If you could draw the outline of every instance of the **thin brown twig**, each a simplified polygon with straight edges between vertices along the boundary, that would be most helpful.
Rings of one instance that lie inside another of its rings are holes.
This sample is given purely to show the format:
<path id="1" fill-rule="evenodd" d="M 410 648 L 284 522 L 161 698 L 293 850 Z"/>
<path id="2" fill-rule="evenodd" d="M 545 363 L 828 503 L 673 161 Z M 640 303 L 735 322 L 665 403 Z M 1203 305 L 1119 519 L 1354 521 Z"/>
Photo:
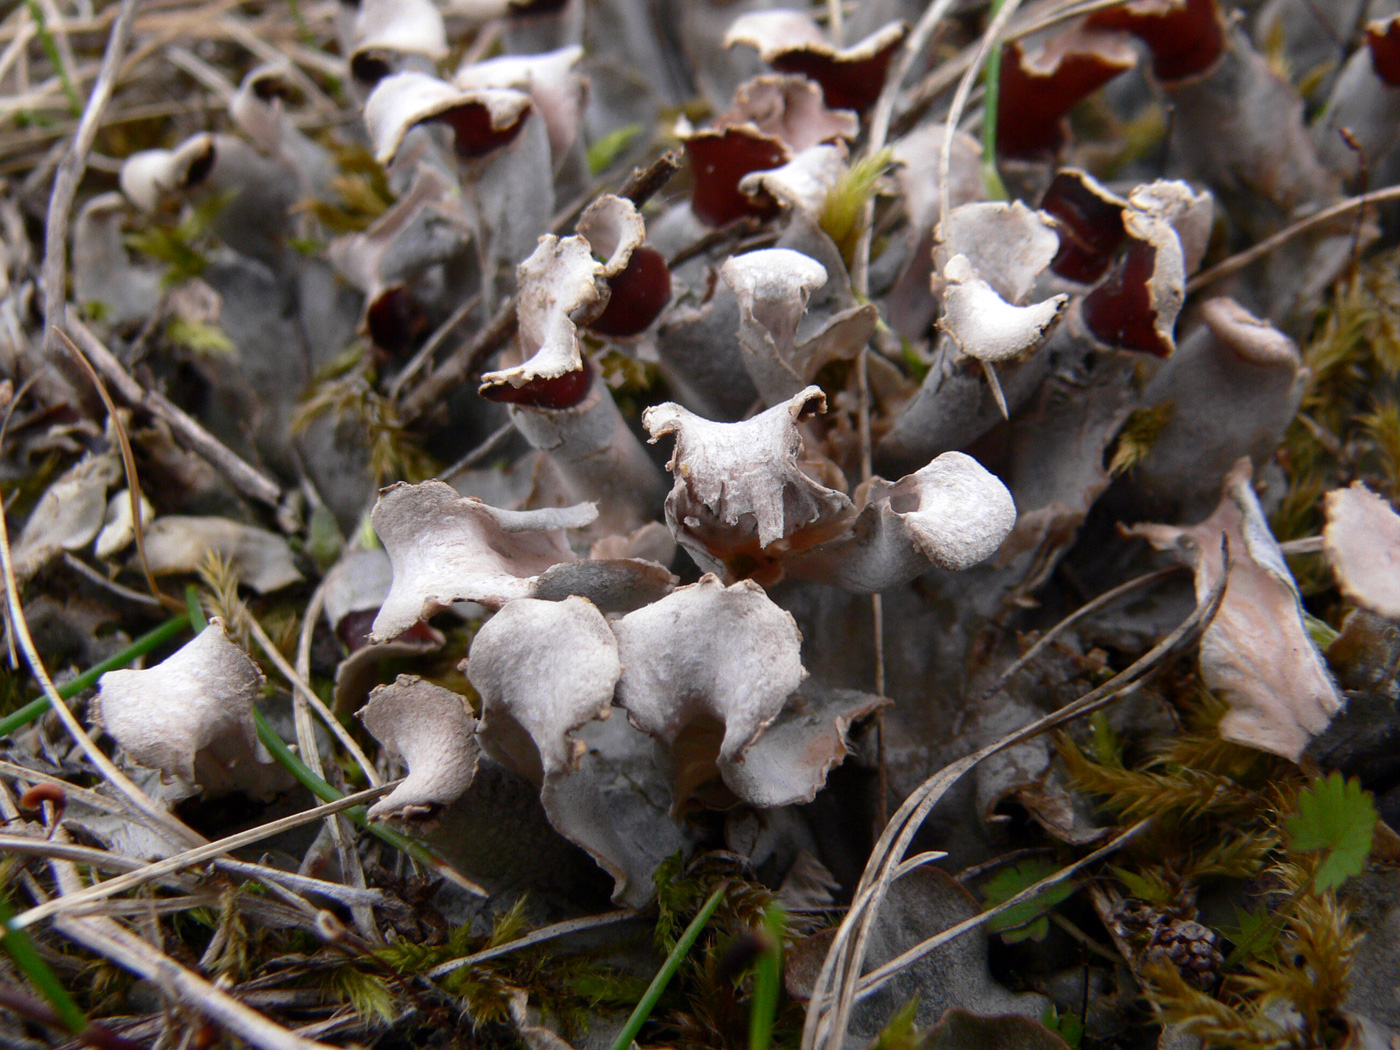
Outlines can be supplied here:
<path id="1" fill-rule="evenodd" d="M 439 407 L 446 396 L 474 376 L 489 356 L 517 332 L 516 298 L 512 295 L 501 306 L 475 338 L 459 347 L 414 389 L 403 403 L 402 412 L 406 425 L 420 423 Z M 640 207 L 656 193 L 680 169 L 680 151 L 671 151 L 658 158 L 645 168 L 636 168 L 617 193 Z"/>
<path id="2" fill-rule="evenodd" d="M 419 373 L 425 365 L 429 364 L 437 350 L 447 338 L 479 305 L 481 297 L 479 290 L 470 296 L 446 319 L 442 322 L 423 345 L 395 377 L 389 388 L 388 397 L 391 402 L 397 403 L 405 384 Z"/>
<path id="3" fill-rule="evenodd" d="M 278 483 L 250 465 L 211 434 L 195 420 L 159 393 L 146 389 L 130 375 L 108 348 L 79 319 L 71 318 L 66 327 L 94 367 L 106 378 L 117 395 L 131 407 L 143 409 L 169 426 L 172 432 L 184 445 L 211 465 L 245 496 L 281 512 L 284 508 L 283 492 Z"/>
<path id="4" fill-rule="evenodd" d="M 1400 185 L 1349 198 L 1298 221 L 1251 247 L 1197 274 L 1186 283 L 1186 292 L 1191 294 L 1212 283 L 1237 272 L 1296 237 L 1322 226 L 1352 211 L 1387 201 L 1400 199 Z"/>
<path id="5" fill-rule="evenodd" d="M 756 216 L 747 215 L 707 232 L 689 244 L 676 251 L 667 261 L 668 268 L 672 269 L 714 248 L 732 241 L 740 241 L 762 230 L 765 224 L 764 220 Z"/>
<path id="6" fill-rule="evenodd" d="M 422 421 L 441 405 L 443 398 L 472 377 L 491 354 L 514 335 L 518 326 L 515 296 L 506 300 L 483 328 L 474 338 L 457 349 L 418 385 L 403 403 L 402 412 L 406 426 L 412 426 Z"/>

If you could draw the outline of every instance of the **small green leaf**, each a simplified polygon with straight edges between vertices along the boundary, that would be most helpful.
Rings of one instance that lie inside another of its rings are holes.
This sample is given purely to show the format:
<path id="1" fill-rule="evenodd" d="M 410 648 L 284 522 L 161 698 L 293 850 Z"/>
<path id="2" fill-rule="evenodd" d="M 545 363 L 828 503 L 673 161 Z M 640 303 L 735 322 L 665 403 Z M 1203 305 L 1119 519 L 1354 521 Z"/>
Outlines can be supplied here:
<path id="1" fill-rule="evenodd" d="M 87 1019 L 62 982 L 48 965 L 24 930 L 11 925 L 11 914 L 7 896 L 0 891 L 0 953 L 7 954 L 20 972 L 24 973 L 50 1004 L 64 1027 L 72 1034 L 76 1035 L 87 1030 Z"/>
<path id="2" fill-rule="evenodd" d="M 1150 868 L 1143 874 L 1119 867 L 1110 865 L 1110 869 L 1134 898 L 1152 904 L 1167 904 L 1175 898 L 1177 892 L 1162 879 L 1160 869 Z"/>
<path id="3" fill-rule="evenodd" d="M 590 174 L 596 176 L 609 168 L 628 145 L 643 130 L 640 124 L 630 124 L 614 130 L 588 146 L 586 155 Z"/>
<path id="4" fill-rule="evenodd" d="M 918 996 L 914 996 L 895 1013 L 878 1036 L 873 1050 L 915 1050 L 920 1044 L 919 1034 L 914 1024 L 918 1012 L 919 1000 Z"/>
<path id="5" fill-rule="evenodd" d="M 307 549 L 324 573 L 338 558 L 345 545 L 345 541 L 335 517 L 324 505 L 317 505 L 312 511 L 308 524 Z"/>
<path id="6" fill-rule="evenodd" d="M 1072 1013 L 1060 1014 L 1052 1002 L 1039 1019 L 1043 1025 L 1060 1036 L 1070 1048 L 1076 1048 L 1080 1045 L 1084 1032 L 1084 1025 L 1080 1017 Z"/>
<path id="7" fill-rule="evenodd" d="M 923 360 L 916 351 L 908 339 L 900 337 L 902 358 L 910 377 L 916 381 L 921 383 L 931 368 L 931 364 Z"/>
<path id="8" fill-rule="evenodd" d="M 1235 946 L 1226 962 L 1227 968 L 1271 954 L 1283 927 L 1283 922 L 1273 910 L 1263 907 L 1253 910 L 1246 910 L 1236 907 L 1235 923 L 1221 927 L 1220 933 Z"/>
<path id="9" fill-rule="evenodd" d="M 1047 913 L 1074 893 L 1076 886 L 1071 880 L 1047 888 L 989 921 L 988 926 L 991 931 L 1001 933 L 1006 943 L 1015 943 L 1026 939 L 1041 940 L 1049 930 Z M 984 901 L 989 908 L 1009 899 L 1033 884 L 1055 873 L 1058 869 L 1052 862 L 1042 859 L 1034 859 L 1004 868 L 990 879 L 984 889 Z"/>
<path id="10" fill-rule="evenodd" d="M 1304 625 L 1310 639 L 1319 650 L 1325 652 L 1340 635 L 1338 631 L 1325 621 L 1304 611 L 1303 616 Z"/>
<path id="11" fill-rule="evenodd" d="M 237 357 L 237 348 L 222 327 L 216 324 L 182 317 L 172 317 L 165 326 L 165 334 L 170 343 L 182 348 L 199 357 Z"/>
<path id="12" fill-rule="evenodd" d="M 1298 812 L 1285 820 L 1284 827 L 1289 851 L 1296 853 L 1324 853 L 1314 875 L 1314 888 L 1319 893 L 1338 888 L 1349 878 L 1361 873 L 1370 852 L 1378 815 L 1369 792 L 1365 791 L 1357 779 L 1344 780 L 1341 774 L 1334 771 L 1326 779 L 1318 779 L 1298 794 Z"/>
<path id="13" fill-rule="evenodd" d="M 1101 764 L 1123 768 L 1121 745 L 1105 713 L 1100 711 L 1093 714 L 1090 721 L 1092 733 L 1091 745 L 1094 759 Z"/>
<path id="14" fill-rule="evenodd" d="M 783 942 L 787 923 L 786 913 L 780 904 L 772 903 L 765 911 L 763 917 L 763 929 L 768 945 L 760 955 L 756 965 L 750 1009 L 749 1050 L 770 1050 L 774 1024 L 778 1008 L 782 983 Z"/>
<path id="15" fill-rule="evenodd" d="M 717 886 L 698 913 L 678 939 L 670 953 L 613 1043 L 612 1050 L 627 1050 L 648 1018 L 667 986 L 721 901 L 728 886 L 727 881 Z"/>

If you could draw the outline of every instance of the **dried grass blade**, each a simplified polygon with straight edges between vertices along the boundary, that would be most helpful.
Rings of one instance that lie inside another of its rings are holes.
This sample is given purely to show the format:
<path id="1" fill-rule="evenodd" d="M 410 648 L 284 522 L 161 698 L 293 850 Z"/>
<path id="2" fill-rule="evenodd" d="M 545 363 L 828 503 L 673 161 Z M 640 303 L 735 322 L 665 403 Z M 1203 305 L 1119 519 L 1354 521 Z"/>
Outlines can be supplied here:
<path id="1" fill-rule="evenodd" d="M 54 924 L 68 938 L 137 975 L 156 984 L 170 997 L 216 1022 L 258 1050 L 332 1050 L 327 1044 L 306 1039 L 278 1025 L 155 949 L 111 920 L 64 917 Z"/>
<path id="2" fill-rule="evenodd" d="M 1061 883 L 1117 850 L 1146 829 L 1154 819 L 1149 817 L 1138 822 L 1092 853 L 1034 883 L 1000 904 L 953 926 L 923 941 L 862 977 L 857 992 L 857 1000 L 874 992 L 901 971 L 949 942 L 1039 894 L 1044 890 Z"/>
<path id="3" fill-rule="evenodd" d="M 443 963 L 427 971 L 425 976 L 434 979 L 450 974 L 456 970 L 577 932 L 620 923 L 637 917 L 640 913 L 630 908 L 617 911 L 565 921 L 547 926 L 501 945 Z"/>
<path id="4" fill-rule="evenodd" d="M 107 671 L 123 668 L 183 631 L 189 624 L 189 617 L 183 614 L 171 618 L 156 628 L 135 640 L 132 644 L 120 652 L 88 669 L 58 688 L 58 694 L 65 702 L 91 686 Z M 51 707 L 47 696 L 39 698 L 0 720 L 0 739 L 8 735 L 37 718 Z"/>
<path id="5" fill-rule="evenodd" d="M 45 251 L 41 279 L 44 313 L 44 353 L 53 357 L 52 340 L 56 325 L 65 319 L 69 213 L 104 111 L 111 97 L 131 33 L 137 0 L 121 0 L 104 53 L 100 69 L 73 140 L 56 173 L 45 223 Z"/>
<path id="6" fill-rule="evenodd" d="M 3 574 L 12 628 L 31 670 L 39 682 L 51 706 L 74 741 L 102 775 L 143 814 L 157 826 L 186 844 L 203 844 L 203 838 L 160 806 L 123 773 L 89 737 L 56 688 L 38 652 L 24 612 L 14 571 L 7 523 L 0 513 L 0 568 Z"/>
<path id="7" fill-rule="evenodd" d="M 42 919 L 72 910 L 75 905 L 105 898 L 126 890 L 136 888 L 164 875 L 199 864 L 271 837 L 282 832 L 371 801 L 387 793 L 394 785 L 380 785 L 313 808 L 180 853 L 166 859 L 148 864 L 132 872 L 36 906 L 22 913 L 13 920 L 17 927 L 24 928 Z"/>
<path id="8" fill-rule="evenodd" d="M 1193 612 L 1169 635 L 1121 673 L 1071 704 L 949 765 L 929 779 L 907 798 L 882 834 L 871 855 L 852 904 L 831 945 L 815 986 L 804 1023 L 802 1050 L 838 1043 L 843 1039 L 861 976 L 860 972 L 875 914 L 909 845 L 928 813 L 954 783 L 987 757 L 1105 705 L 1155 669 L 1158 663 L 1211 620 L 1224 595 L 1225 574 Z M 1230 559 L 1227 544 L 1224 555 L 1227 567 Z M 834 1017 L 827 1012 L 834 1002 Z"/>

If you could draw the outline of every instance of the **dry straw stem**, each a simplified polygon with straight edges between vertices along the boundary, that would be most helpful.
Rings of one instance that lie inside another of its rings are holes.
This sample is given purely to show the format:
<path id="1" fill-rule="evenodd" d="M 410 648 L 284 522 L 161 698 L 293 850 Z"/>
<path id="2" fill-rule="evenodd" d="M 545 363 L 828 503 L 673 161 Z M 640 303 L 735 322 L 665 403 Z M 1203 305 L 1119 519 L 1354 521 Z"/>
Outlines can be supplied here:
<path id="1" fill-rule="evenodd" d="M 872 114 L 865 156 L 872 159 L 884 148 L 896 99 L 901 85 L 918 57 L 922 54 L 937 26 L 952 6 L 953 0 L 934 0 L 906 40 L 896 68 L 883 85 Z M 873 474 L 868 355 L 868 345 L 861 350 L 857 363 L 858 428 L 862 481 L 868 481 Z M 873 200 L 866 203 L 862 220 L 862 228 L 854 256 L 853 289 L 862 300 L 868 296 L 868 272 L 873 233 L 873 204 Z M 876 695 L 885 695 L 884 630 L 883 603 L 880 593 L 871 594 L 872 627 L 875 662 L 873 687 Z M 880 773 L 878 817 L 885 816 L 886 778 L 882 711 L 876 715 L 877 763 Z M 841 41 L 840 20 L 832 22 L 831 33 L 839 48 Z M 841 0 L 834 0 L 833 8 L 839 10 Z"/>
<path id="2" fill-rule="evenodd" d="M 463 957 L 443 963 L 427 971 L 424 976 L 434 979 L 447 975 L 457 970 L 578 932 L 618 924 L 638 917 L 641 913 L 632 909 L 621 910 L 568 920 L 544 927 L 506 943 Z"/>
<path id="3" fill-rule="evenodd" d="M 925 49 L 935 29 L 953 6 L 954 0 L 936 0 L 925 11 L 916 26 L 906 39 L 898 64 L 883 86 L 871 116 L 867 154 L 872 156 L 883 148 L 888 136 L 890 124 L 900 87 L 915 62 Z"/>
<path id="4" fill-rule="evenodd" d="M 77 906 L 141 886 L 173 872 L 217 858 L 232 851 L 269 838 L 280 833 L 346 810 L 380 797 L 397 785 L 397 781 L 389 784 L 382 784 L 305 811 L 283 818 L 143 866 L 127 874 L 38 905 L 18 915 L 12 923 L 21 929 L 47 917 L 73 911 Z"/>
<path id="5" fill-rule="evenodd" d="M 1076 0 L 1069 3 L 1035 5 L 1020 23 L 1009 27 L 1001 37 L 1003 44 L 1020 39 L 1074 18 L 1101 10 L 1121 6 L 1130 0 Z M 899 121 L 899 132 L 903 133 L 922 115 L 927 106 L 960 78 L 973 60 L 973 52 L 970 46 L 955 57 L 941 63 L 912 91 Z"/>
<path id="6" fill-rule="evenodd" d="M 1039 894 L 1046 889 L 1064 882 L 1117 850 L 1148 828 L 1153 818 L 1149 817 L 1139 821 L 1115 837 L 1108 843 L 1077 861 L 1032 884 L 1000 904 L 952 926 L 923 941 L 862 977 L 855 998 L 863 998 L 874 992 L 903 970 L 949 942 Z M 903 864 L 895 876 L 903 873 Z"/>
<path id="7" fill-rule="evenodd" d="M 259 623 L 240 602 L 239 615 L 260 647 L 279 672 L 293 687 L 295 695 L 311 706 L 334 736 L 346 749 L 361 768 L 370 784 L 376 786 L 383 783 L 378 771 L 348 731 L 338 720 L 321 699 L 286 659 Z"/>
<path id="8" fill-rule="evenodd" d="M 84 354 L 63 329 L 56 329 L 56 334 L 80 365 L 94 386 L 108 412 L 111 424 L 117 436 L 125 473 L 132 517 L 133 532 L 139 560 L 151 596 L 159 603 L 173 609 L 181 609 L 181 603 L 162 592 L 156 582 L 147 557 L 145 542 L 145 516 L 141 508 L 143 497 L 133 452 L 126 426 L 106 386 Z"/>
<path id="9" fill-rule="evenodd" d="M 110 919 L 89 919 L 66 917 L 56 921 L 55 926 L 68 938 L 156 985 L 171 999 L 213 1020 L 258 1050 L 332 1050 L 328 1045 L 301 1037 L 278 1025 L 206 980 L 183 967 Z"/>
<path id="10" fill-rule="evenodd" d="M 308 703 L 300 689 L 294 692 L 294 716 L 298 743 L 303 759 L 314 774 L 326 780 Z M 337 852 L 343 875 L 355 888 L 364 889 L 366 885 L 359 857 L 347 835 L 343 817 L 334 815 L 326 817 L 326 826 Z M 324 606 L 325 580 L 314 591 L 306 610 L 299 637 L 295 670 L 299 681 L 310 681 L 310 650 L 315 627 Z M 352 917 L 359 932 L 373 943 L 379 943 L 381 939 L 371 908 L 362 902 L 351 906 Z"/>
<path id="11" fill-rule="evenodd" d="M 926 816 L 956 781 L 989 756 L 1101 707 L 1139 683 L 1158 664 L 1211 619 L 1224 596 L 1224 574 L 1200 604 L 1170 635 L 1119 674 L 1074 702 L 945 767 L 908 796 L 882 834 L 871 855 L 846 917 L 839 927 L 814 988 L 804 1024 L 802 1050 L 841 1046 L 861 983 L 861 969 L 878 907 L 899 872 L 902 857 Z M 1230 565 L 1228 548 L 1223 559 Z"/>
<path id="12" fill-rule="evenodd" d="M 163 832 L 175 842 L 188 845 L 205 843 L 204 839 L 155 802 L 120 770 L 89 737 L 54 685 L 34 642 L 23 608 L 14 571 L 7 523 L 0 513 L 0 567 L 3 573 L 13 635 L 17 637 L 26 660 L 55 712 L 74 741 L 97 769 L 140 813 L 151 819 L 156 829 Z"/>
<path id="13" fill-rule="evenodd" d="M 302 894 L 313 893 L 350 906 L 383 904 L 386 900 L 385 894 L 379 890 L 348 887 L 341 884 L 249 862 L 216 857 L 212 866 L 222 871 Z M 145 862 L 119 853 L 28 835 L 0 834 L 0 850 L 84 864 L 96 870 L 124 874 L 145 868 Z M 160 877 L 160 883 L 188 892 L 195 888 L 190 879 L 182 876 Z"/>
<path id="14" fill-rule="evenodd" d="M 56 356 L 53 340 L 55 326 L 65 319 L 68 233 L 71 207 L 104 111 L 110 99 L 131 32 L 133 18 L 137 5 L 136 0 L 122 0 L 107 43 L 99 73 L 72 142 L 57 171 L 47 213 L 45 233 L 45 254 L 42 270 L 44 318 L 44 353 L 51 359 Z"/>
<path id="15" fill-rule="evenodd" d="M 117 395 L 131 407 L 145 410 L 168 425 L 178 440 L 217 470 L 243 495 L 279 511 L 284 507 L 282 488 L 269 477 L 247 463 L 224 445 L 191 417 L 159 393 L 147 390 L 131 376 L 106 346 L 77 317 L 69 319 L 66 328 L 96 370 L 103 375 Z"/>
<path id="16" fill-rule="evenodd" d="M 994 46 L 998 46 L 1010 20 L 1020 6 L 1021 0 L 1006 0 L 985 32 L 971 63 L 960 80 L 945 122 L 945 132 L 939 159 L 940 219 L 951 212 L 951 165 L 953 142 L 973 86 Z M 989 371 L 988 376 L 995 386 L 994 372 Z"/>
<path id="17" fill-rule="evenodd" d="M 97 871 L 126 873 L 142 868 L 145 863 L 125 855 L 36 836 L 0 834 L 0 849 L 8 853 L 36 856 L 85 864 Z M 162 882 L 183 891 L 189 891 L 194 888 L 190 880 L 178 878 L 164 878 Z"/>
<path id="18" fill-rule="evenodd" d="M 978 703 L 986 700 L 1001 690 L 1012 677 L 1038 657 L 1041 652 L 1066 630 L 1082 619 L 1113 603 L 1124 596 L 1167 577 L 1188 570 L 1188 565 L 1172 565 L 1142 575 L 1117 586 L 1091 600 L 1053 626 L 1024 653 L 1000 672 L 996 681 L 978 697 Z"/>
<path id="19" fill-rule="evenodd" d="M 169 1000 L 180 1002 L 218 1023 L 260 1050 L 318 1050 L 322 1045 L 295 1035 L 184 967 L 110 918 L 63 916 L 55 920 L 55 927 L 67 937 L 154 984 Z M 50 860 L 49 865 L 61 894 L 74 895 L 85 891 L 76 867 L 68 861 Z M 153 925 L 157 902 L 148 901 L 139 903 Z"/>

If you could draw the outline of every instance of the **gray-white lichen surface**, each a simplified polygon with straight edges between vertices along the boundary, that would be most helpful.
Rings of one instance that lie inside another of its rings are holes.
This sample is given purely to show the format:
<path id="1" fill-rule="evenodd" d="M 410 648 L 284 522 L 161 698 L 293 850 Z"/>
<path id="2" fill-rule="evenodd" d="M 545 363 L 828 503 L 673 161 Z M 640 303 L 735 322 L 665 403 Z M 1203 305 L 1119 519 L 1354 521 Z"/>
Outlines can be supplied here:
<path id="1" fill-rule="evenodd" d="M 1152 40 L 1137 21 L 1154 4 L 1125 4 L 1121 26 L 1078 19 L 1006 49 L 1008 68 L 1037 86 L 1034 105 L 1003 92 L 998 158 L 1012 200 L 987 200 L 982 145 L 899 97 L 888 146 L 870 150 L 871 114 L 909 28 L 887 5 L 856 5 L 848 25 L 824 27 L 807 12 L 703 1 L 680 4 L 679 41 L 619 5 L 368 0 L 339 7 L 339 50 L 359 117 L 348 182 L 339 155 L 306 128 L 325 117 L 294 101 L 300 69 L 259 65 L 227 100 L 228 118 L 169 147 L 128 155 L 109 191 L 81 202 L 73 236 L 73 290 L 113 339 L 166 308 L 192 346 L 181 366 L 221 393 L 221 436 L 300 485 L 317 521 L 352 539 L 325 576 L 324 616 L 340 647 L 334 699 L 359 713 L 383 760 L 406 780 L 372 807 L 371 818 L 452 826 L 454 819 L 507 783 L 553 840 L 602 866 L 619 901 L 641 904 L 665 853 L 686 847 L 713 810 L 779 825 L 856 749 L 851 729 L 881 709 L 890 797 L 903 796 L 957 735 L 957 747 L 1036 704 L 997 706 L 971 683 L 1011 647 L 1046 590 L 1106 590 L 1147 554 L 1119 552 L 1119 521 L 1165 547 L 1206 532 L 1244 528 L 1259 582 L 1301 632 L 1296 589 L 1267 534 L 1247 471 L 1265 488 L 1310 376 L 1290 316 L 1309 313 L 1355 249 L 1375 236 L 1351 219 L 1301 235 L 1244 279 L 1187 291 L 1207 256 L 1338 203 L 1343 185 L 1400 171 L 1400 108 L 1378 44 L 1396 27 L 1380 19 L 1320 92 L 1327 97 L 1310 129 L 1296 93 L 1209 0 L 1190 5 L 1203 38 L 1148 63 Z M 287 538 L 247 521 L 212 516 L 148 486 L 140 548 L 117 454 L 91 446 L 38 501 L 15 544 L 15 572 L 23 582 L 87 552 L 114 570 L 142 565 L 158 575 L 199 570 L 210 549 L 261 596 L 304 582 L 315 570 Z M 267 789 L 250 720 L 262 680 L 217 624 L 167 662 L 105 677 L 93 714 L 130 761 L 209 792 Z M 1079 99 L 1057 77 L 1069 55 L 1137 88 L 1102 100 L 1117 111 L 1149 97 L 1171 102 L 1173 164 L 1133 157 L 1100 182 L 1102 155 L 1076 148 L 1067 115 Z M 1272 736 L 1257 729 L 1269 705 L 1236 682 L 1238 638 L 1252 624 L 1227 605 L 1205 642 L 1204 673 L 1233 687 L 1233 738 L 1295 756 L 1339 704 L 1323 663 L 1310 656 Z M 1333 492 L 1325 550 L 1343 592 L 1363 609 L 1392 614 L 1396 596 L 1373 580 L 1357 531 L 1395 524 L 1363 489 Z M 200 273 L 168 292 L 163 270 L 131 255 L 122 225 L 218 205 Z M 625 182 L 629 161 L 660 143 L 661 113 L 700 95 L 713 119 L 665 129 L 684 151 L 687 177 Z M 183 478 L 195 507 L 235 504 L 203 478 Z M 464 28 L 489 26 L 500 55 L 467 46 Z M 409 451 L 461 461 L 438 480 Z M 389 660 L 454 688 L 407 674 L 375 688 Z M 1189 558 L 1204 588 L 1221 567 Z M 221 333 L 236 352 L 200 349 Z"/>

